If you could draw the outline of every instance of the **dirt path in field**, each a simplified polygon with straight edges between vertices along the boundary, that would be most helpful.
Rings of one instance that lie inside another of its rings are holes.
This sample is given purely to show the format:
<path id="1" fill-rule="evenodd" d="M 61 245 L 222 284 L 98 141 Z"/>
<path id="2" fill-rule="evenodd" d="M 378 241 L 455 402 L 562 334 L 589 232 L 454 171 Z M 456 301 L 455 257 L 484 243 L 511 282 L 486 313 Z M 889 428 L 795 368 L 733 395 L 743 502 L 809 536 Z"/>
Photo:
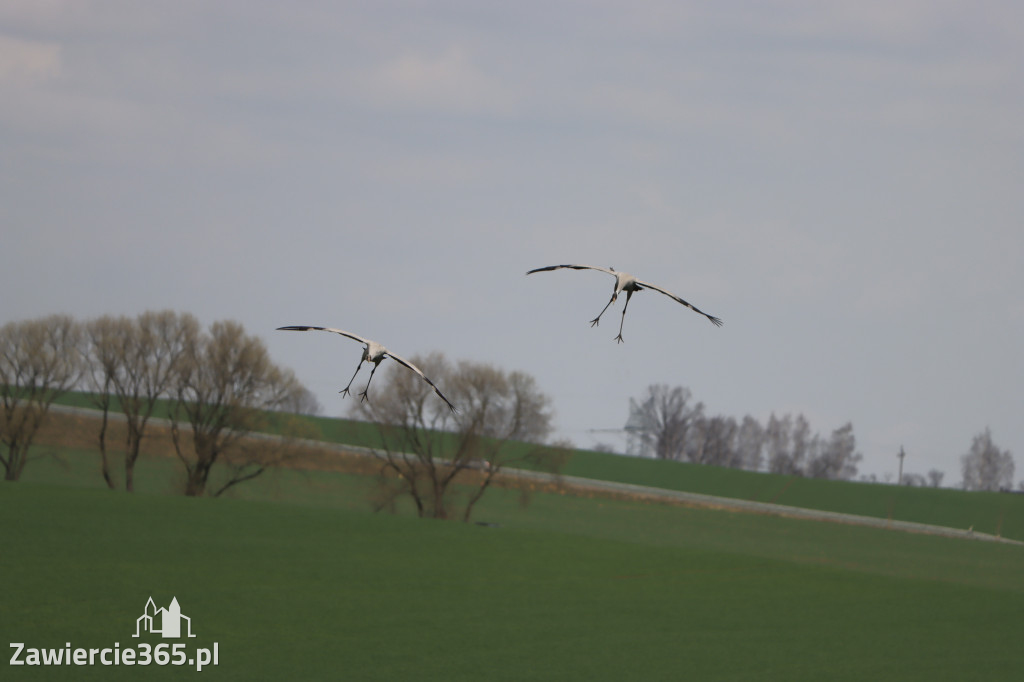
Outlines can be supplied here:
<path id="1" fill-rule="evenodd" d="M 787 517 L 873 527 L 909 532 L 1023 545 L 1023 542 L 985 533 L 976 532 L 971 529 L 958 529 L 935 525 L 834 512 L 769 503 L 722 497 L 599 480 L 562 476 L 560 481 L 569 488 L 599 490 L 637 498 L 643 498 L 698 507 Z M 551 475 L 525 471 L 519 471 L 518 475 L 546 477 Z"/>
<path id="2" fill-rule="evenodd" d="M 494 479 L 496 484 L 511 488 L 528 487 L 539 490 L 581 495 L 599 495 L 613 498 L 656 502 L 695 507 L 873 527 L 899 531 L 1020 545 L 1024 542 L 964 529 L 812 509 L 615 482 L 516 469 L 506 469 Z M 293 464 L 293 468 L 337 471 L 363 474 L 376 473 L 379 469 L 372 449 L 313 440 L 301 440 L 297 442 L 305 455 Z M 95 427 L 91 425 L 83 427 L 83 423 L 99 419 L 97 410 L 53 405 L 50 410 L 56 416 L 71 417 L 74 425 L 63 424 L 59 429 L 63 438 L 47 437 L 55 444 L 70 444 L 59 441 L 74 440 L 73 446 L 82 446 L 82 431 L 89 431 L 95 439 Z M 169 430 L 168 420 L 150 419 L 150 427 L 154 437 L 147 446 L 158 450 L 161 433 Z M 269 434 L 252 434 L 251 438 L 275 440 L 280 437 Z M 124 422 L 123 414 L 110 412 L 111 423 Z"/>

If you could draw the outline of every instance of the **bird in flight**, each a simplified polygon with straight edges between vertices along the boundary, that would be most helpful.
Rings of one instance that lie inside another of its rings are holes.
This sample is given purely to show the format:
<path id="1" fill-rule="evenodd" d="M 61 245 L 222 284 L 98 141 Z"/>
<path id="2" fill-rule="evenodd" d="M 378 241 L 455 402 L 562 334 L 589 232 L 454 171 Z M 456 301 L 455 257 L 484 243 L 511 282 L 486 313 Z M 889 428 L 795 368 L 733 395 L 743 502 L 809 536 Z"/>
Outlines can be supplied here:
<path id="1" fill-rule="evenodd" d="M 419 375 L 447 405 L 454 413 L 457 409 L 441 392 L 437 387 L 421 370 L 411 363 L 390 351 L 380 344 L 345 331 L 337 329 L 315 326 L 281 326 L 277 330 L 298 331 L 305 331 L 316 330 L 336 333 L 364 344 L 364 350 L 359 364 L 348 385 L 339 392 L 345 395 L 350 394 L 350 387 L 364 362 L 373 362 L 373 368 L 366 386 L 360 394 L 362 400 L 368 400 L 367 392 L 375 370 L 384 359 L 389 357 Z"/>
<path id="2" fill-rule="evenodd" d="M 527 275 L 539 272 L 551 271 L 561 269 L 570 269 L 579 270 L 590 269 L 610 274 L 616 278 L 615 287 L 610 300 L 595 319 L 591 320 L 591 327 L 598 325 L 600 318 L 611 304 L 615 302 L 619 294 L 625 290 L 627 298 L 622 312 L 619 333 L 615 338 L 618 343 L 623 343 L 622 331 L 625 316 L 629 301 L 633 293 L 645 289 L 650 289 L 660 292 L 694 311 L 706 317 L 716 326 L 720 326 L 724 323 L 718 318 L 705 313 L 678 296 L 666 290 L 652 284 L 640 280 L 625 272 L 616 271 L 612 268 L 605 268 L 596 266 L 564 264 L 539 268 L 528 271 Z"/>

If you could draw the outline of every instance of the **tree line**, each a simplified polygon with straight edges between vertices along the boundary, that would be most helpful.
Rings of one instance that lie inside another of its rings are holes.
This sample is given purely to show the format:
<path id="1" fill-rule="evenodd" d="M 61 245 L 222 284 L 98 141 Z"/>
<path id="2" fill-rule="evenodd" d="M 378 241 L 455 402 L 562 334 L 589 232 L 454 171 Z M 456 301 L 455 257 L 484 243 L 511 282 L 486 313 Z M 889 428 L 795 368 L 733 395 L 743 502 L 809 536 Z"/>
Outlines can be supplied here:
<path id="1" fill-rule="evenodd" d="M 81 323 L 64 314 L 6 324 L 0 330 L 0 457 L 6 481 L 18 480 L 32 457 L 31 444 L 55 401 L 73 388 L 89 392 L 101 414 L 98 441 L 101 474 L 109 487 L 117 487 L 107 436 L 111 413 L 115 410 L 123 416 L 127 434 L 121 464 L 124 488 L 132 492 L 141 445 L 159 403 L 163 403 L 175 452 L 185 474 L 183 492 L 187 495 L 205 495 L 214 465 L 221 465 L 224 480 L 213 493 L 217 495 L 240 482 L 254 478 L 289 454 L 289 438 L 261 441 L 255 446 L 243 437 L 264 427 L 272 411 L 300 413 L 316 409 L 316 400 L 291 371 L 272 362 L 263 342 L 234 321 L 217 321 L 204 330 L 192 314 L 152 310 L 134 317 L 104 316 Z M 301 428 L 284 420 L 278 427 L 287 436 Z"/>
<path id="2" fill-rule="evenodd" d="M 764 424 L 748 414 L 741 421 L 730 416 L 708 415 L 703 402 L 694 402 L 690 390 L 684 387 L 652 384 L 640 399 L 631 398 L 626 426 L 628 454 L 798 476 L 851 481 L 857 474 L 862 454 L 857 452 L 852 423 L 848 422 L 825 435 L 814 432 L 804 414 L 776 416 L 773 412 Z M 968 451 L 961 456 L 962 486 L 965 490 L 1006 491 L 1013 487 L 1014 462 L 1010 451 L 998 448 L 988 428 L 974 437 Z M 901 485 L 939 487 L 944 476 L 943 472 L 932 468 L 926 476 L 913 473 L 901 475 Z"/>
<path id="3" fill-rule="evenodd" d="M 310 436 L 307 425 L 293 415 L 317 413 L 320 405 L 292 372 L 272 362 L 263 342 L 234 321 L 218 321 L 204 329 L 193 315 L 168 311 L 148 311 L 135 317 L 105 316 L 81 322 L 62 314 L 0 326 L 0 458 L 7 480 L 17 481 L 33 456 L 32 442 L 55 401 L 75 388 L 89 394 L 100 413 L 97 440 L 100 473 L 108 487 L 134 491 L 136 463 L 152 419 L 157 413 L 169 420 L 171 441 L 184 475 L 182 492 L 187 495 L 218 494 L 298 455 L 297 438 Z M 387 371 L 376 387 L 374 401 L 353 401 L 352 415 L 377 423 L 383 445 L 372 452 L 381 465 L 375 507 L 392 508 L 399 497 L 410 498 L 420 516 L 469 519 L 474 507 L 508 464 L 556 472 L 569 455 L 566 447 L 544 445 L 552 430 L 551 400 L 528 374 L 469 361 L 451 362 L 439 353 L 412 360 L 449 391 L 460 408 L 456 414 L 435 398 L 425 383 L 408 371 Z M 121 460 L 115 463 L 109 440 L 111 415 L 119 414 L 126 427 Z M 266 430 L 271 419 L 280 438 L 248 438 L 251 433 Z M 220 472 L 214 489 L 209 489 L 214 467 Z"/>
<path id="4" fill-rule="evenodd" d="M 686 387 L 652 384 L 641 399 L 631 398 L 626 428 L 630 454 L 644 456 L 791 475 L 840 480 L 855 478 L 862 455 L 857 451 L 852 423 L 847 423 L 835 429 L 827 437 L 813 431 L 804 415 L 778 417 L 773 413 L 764 425 L 749 414 L 739 421 L 730 416 L 708 415 L 702 402 L 693 402 L 691 392 Z"/>

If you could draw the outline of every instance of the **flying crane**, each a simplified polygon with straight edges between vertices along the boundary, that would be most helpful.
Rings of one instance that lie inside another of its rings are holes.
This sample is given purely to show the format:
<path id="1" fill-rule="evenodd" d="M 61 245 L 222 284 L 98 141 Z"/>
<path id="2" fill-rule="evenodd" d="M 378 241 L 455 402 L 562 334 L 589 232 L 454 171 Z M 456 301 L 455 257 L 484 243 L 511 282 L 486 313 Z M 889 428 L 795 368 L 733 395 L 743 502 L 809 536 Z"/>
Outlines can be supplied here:
<path id="1" fill-rule="evenodd" d="M 576 270 L 591 269 L 612 275 L 616 278 L 615 287 L 610 300 L 595 319 L 591 320 L 591 327 L 598 325 L 600 318 L 611 304 L 615 302 L 619 294 L 625 290 L 627 298 L 622 312 L 619 333 L 615 338 L 618 343 L 623 343 L 622 331 L 625 316 L 629 301 L 633 293 L 645 289 L 650 289 L 660 292 L 697 313 L 706 317 L 716 326 L 720 326 L 724 323 L 718 318 L 705 313 L 678 296 L 666 290 L 647 282 L 642 281 L 627 273 L 597 266 L 564 264 L 539 268 L 528 271 L 527 275 L 535 273 L 567 268 Z"/>
<path id="2" fill-rule="evenodd" d="M 410 362 L 393 353 L 380 344 L 373 341 L 339 329 L 314 326 L 303 326 L 296 325 L 280 327 L 276 330 L 299 331 L 307 331 L 316 330 L 336 333 L 364 344 L 363 354 L 355 372 L 346 387 L 339 392 L 345 395 L 350 395 L 350 387 L 364 362 L 373 362 L 373 368 L 366 386 L 360 394 L 361 400 L 368 401 L 367 392 L 375 370 L 384 359 L 389 357 L 419 375 L 449 407 L 454 413 L 457 409 L 441 392 L 433 382 L 417 367 Z"/>

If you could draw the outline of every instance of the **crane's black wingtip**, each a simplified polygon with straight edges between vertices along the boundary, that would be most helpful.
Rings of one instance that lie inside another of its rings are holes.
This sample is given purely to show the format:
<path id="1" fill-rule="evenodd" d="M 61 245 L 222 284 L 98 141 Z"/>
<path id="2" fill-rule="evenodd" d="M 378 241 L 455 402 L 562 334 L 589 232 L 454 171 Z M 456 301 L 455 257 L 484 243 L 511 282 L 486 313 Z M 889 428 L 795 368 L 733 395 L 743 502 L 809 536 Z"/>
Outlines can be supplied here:
<path id="1" fill-rule="evenodd" d="M 709 320 L 717 327 L 721 327 L 724 323 L 721 319 L 713 316 L 709 316 Z"/>
<path id="2" fill-rule="evenodd" d="M 575 268 L 578 266 L 568 265 L 555 265 L 553 266 L 547 266 L 536 268 L 531 270 L 526 273 L 527 275 L 532 274 L 539 272 L 551 271 L 564 268 Z"/>
<path id="3" fill-rule="evenodd" d="M 275 330 L 307 331 L 315 329 L 319 329 L 317 327 L 309 326 L 292 325 L 290 326 L 285 326 L 279 327 Z"/>

